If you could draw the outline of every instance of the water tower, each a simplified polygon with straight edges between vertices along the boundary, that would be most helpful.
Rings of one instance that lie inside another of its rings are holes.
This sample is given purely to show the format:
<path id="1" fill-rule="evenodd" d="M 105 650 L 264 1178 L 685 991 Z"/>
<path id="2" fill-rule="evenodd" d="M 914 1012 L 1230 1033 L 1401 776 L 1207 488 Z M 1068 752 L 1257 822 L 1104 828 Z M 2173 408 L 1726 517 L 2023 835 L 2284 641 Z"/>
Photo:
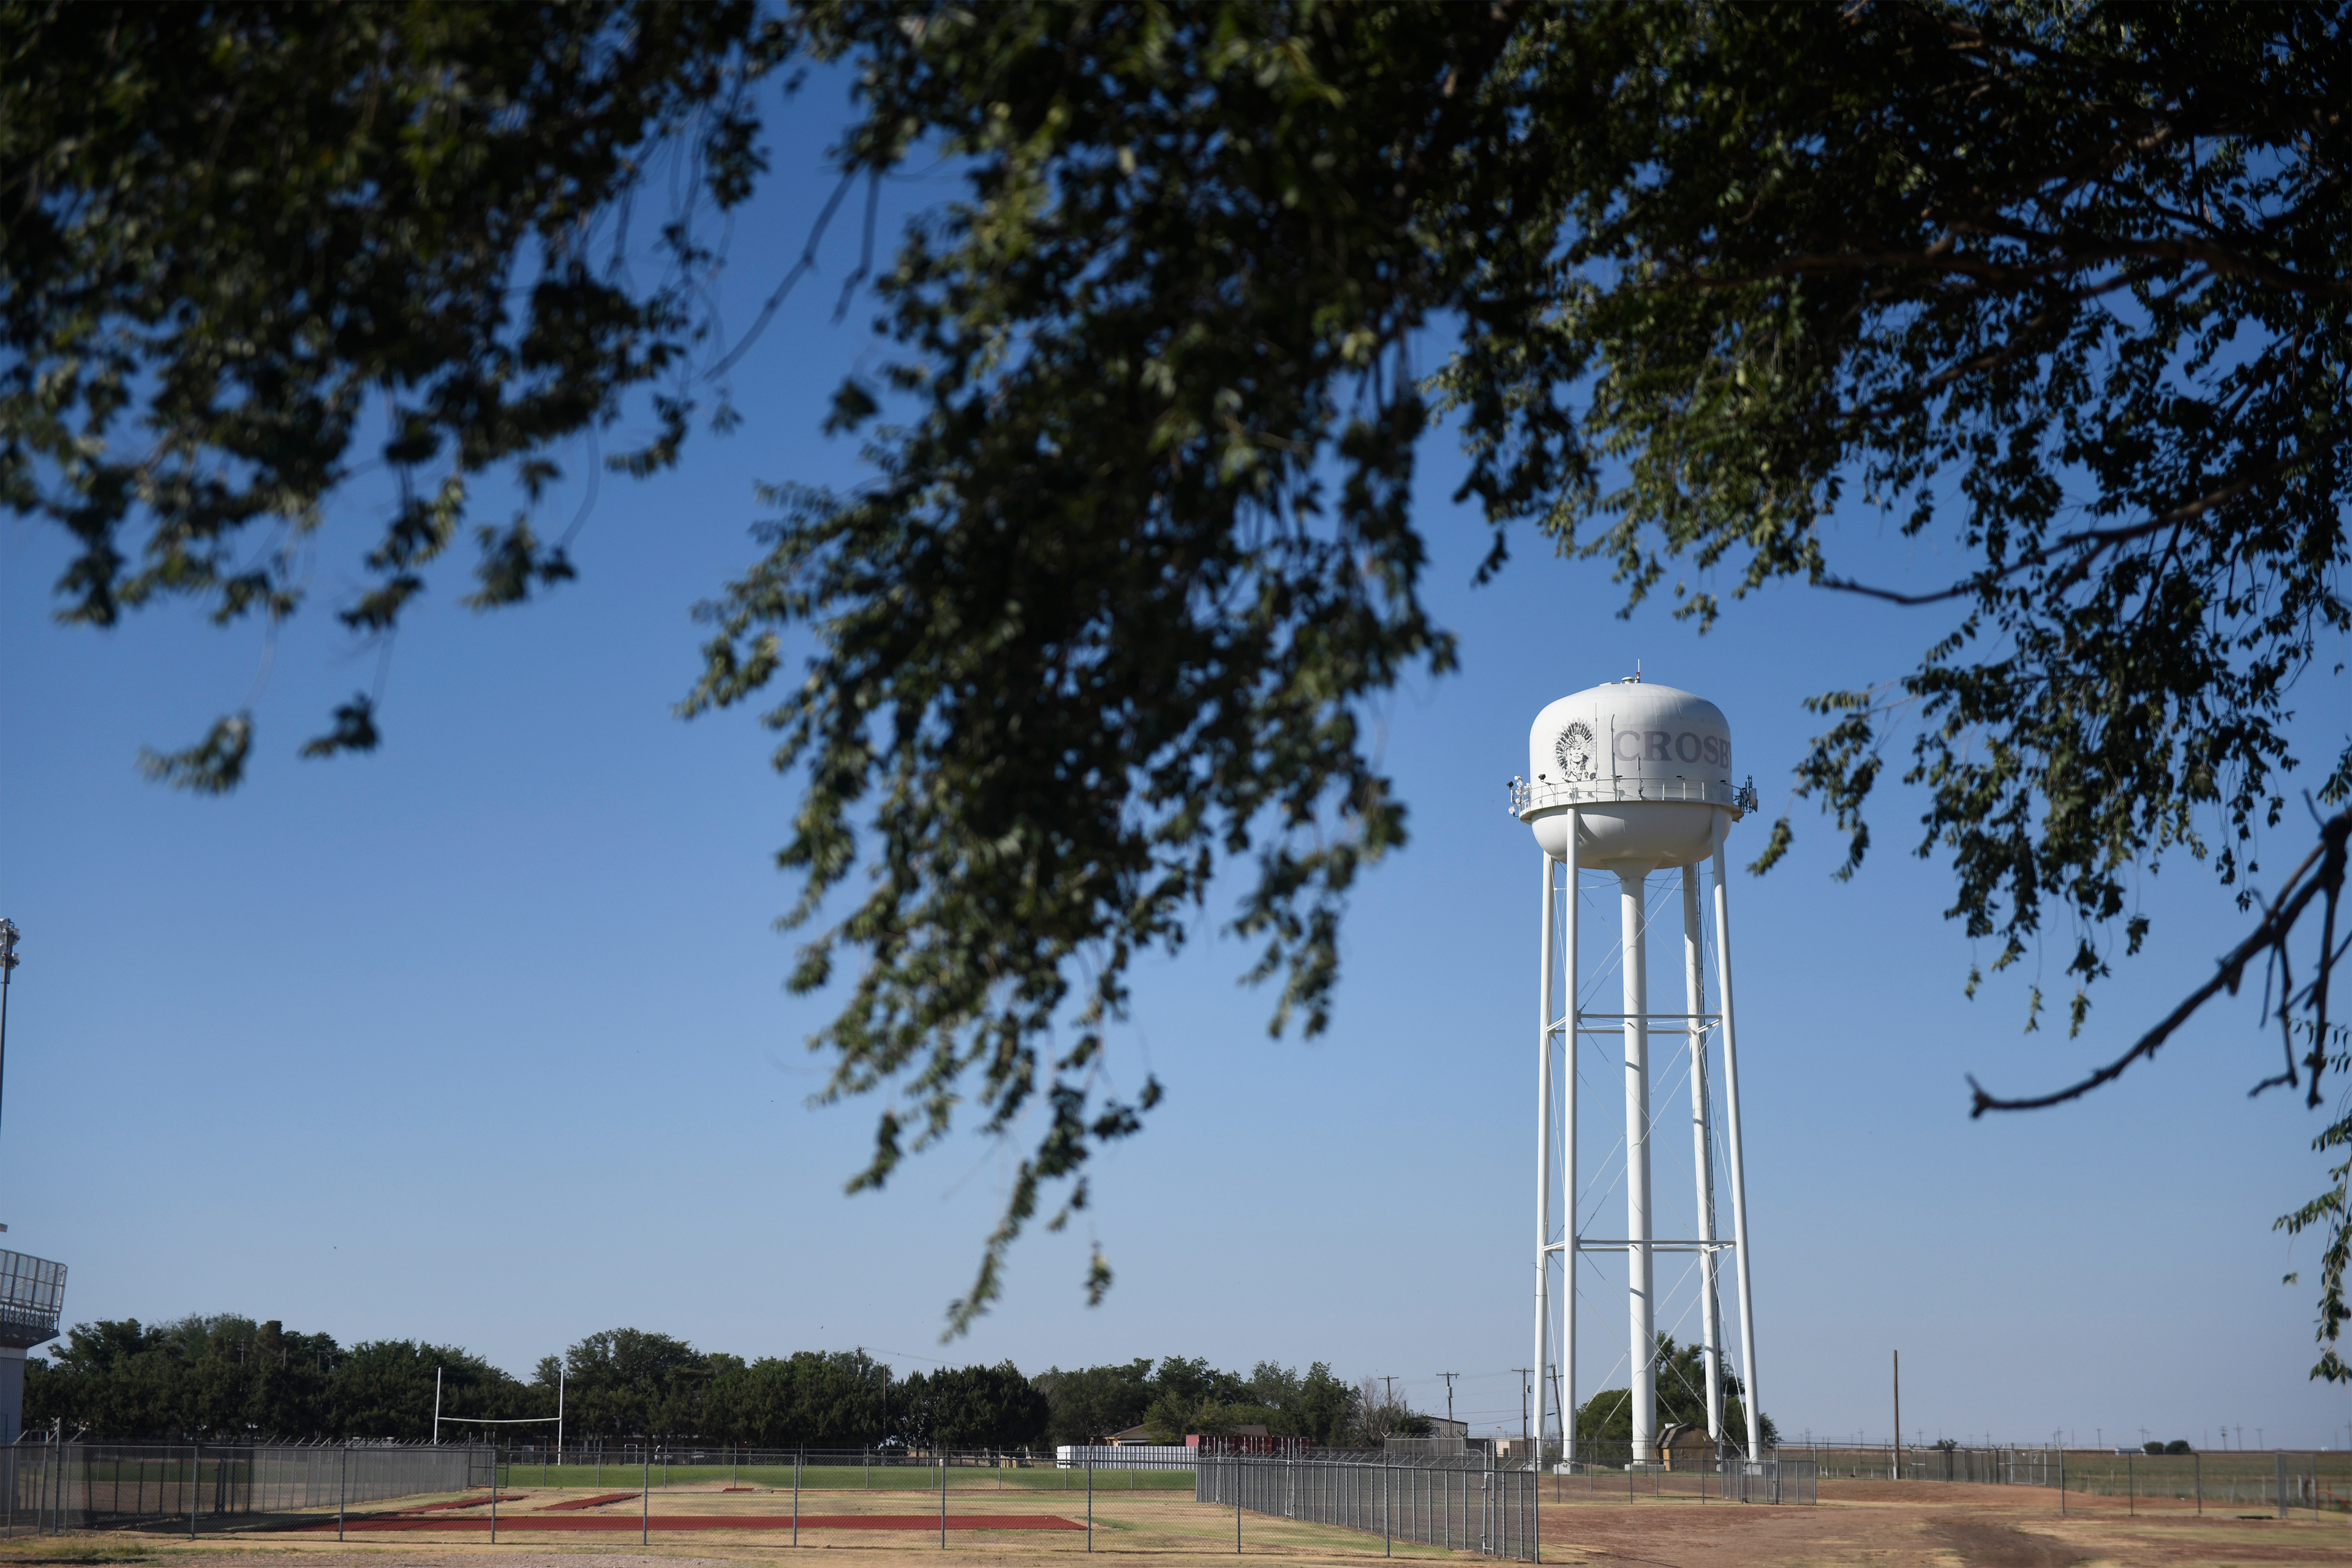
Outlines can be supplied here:
<path id="1" fill-rule="evenodd" d="M 1576 1457 L 1577 1259 L 1585 1253 L 1622 1253 L 1626 1264 L 1633 1462 L 1657 1459 L 1656 1254 L 1695 1255 L 1709 1437 L 1725 1442 L 1723 1372 L 1717 1258 L 1728 1250 L 1735 1260 L 1748 1456 L 1760 1447 L 1723 846 L 1730 826 L 1754 807 L 1753 787 L 1734 785 L 1732 741 L 1722 711 L 1694 693 L 1642 681 L 1638 676 L 1562 698 L 1543 708 L 1530 730 L 1528 776 L 1512 781 L 1512 812 L 1533 829 L 1542 858 L 1537 1227 L 1536 1433 L 1556 1414 L 1567 1459 Z M 1587 1184 L 1577 1141 L 1579 1048 L 1590 1041 L 1606 1052 L 1613 1073 L 1621 1043 L 1625 1118 L 1622 1235 L 1586 1207 L 1608 1195 L 1597 1170 Z M 1652 1104 L 1653 1068 L 1671 1068 L 1676 1046 L 1687 1054 L 1696 1234 L 1660 1238 L 1653 1232 L 1652 1142 L 1669 1109 Z M 1653 1010 L 1646 978 L 1649 876 L 1679 871 L 1684 995 L 1677 1010 Z M 1612 881 L 1619 912 L 1615 965 L 1622 972 L 1622 1010 L 1598 1011 L 1580 1005 L 1580 891 L 1603 907 Z M 1709 1058 L 1718 1040 L 1732 1232 L 1729 1242 L 1717 1237 L 1714 1169 L 1716 1128 Z M 1702 921 L 1702 865 L 1712 868 L 1711 922 Z M 1712 948 L 1717 1008 L 1709 1008 L 1706 971 Z"/>

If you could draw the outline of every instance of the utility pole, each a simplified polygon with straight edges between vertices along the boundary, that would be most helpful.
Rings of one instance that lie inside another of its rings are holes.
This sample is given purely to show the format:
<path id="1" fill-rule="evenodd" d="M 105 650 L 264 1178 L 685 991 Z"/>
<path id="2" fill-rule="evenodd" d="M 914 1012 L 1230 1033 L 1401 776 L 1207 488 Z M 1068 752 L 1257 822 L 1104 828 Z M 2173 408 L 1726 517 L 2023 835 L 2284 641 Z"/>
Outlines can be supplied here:
<path id="1" fill-rule="evenodd" d="M 20 962 L 16 954 L 16 947 L 21 932 L 12 921 L 0 917 L 0 1075 L 5 1075 L 5 1032 L 7 988 L 10 975 Z M 5 1088 L 4 1076 L 0 1076 L 0 1088 Z"/>
<path id="2" fill-rule="evenodd" d="M 1530 1404 L 1530 1392 L 1529 1374 L 1535 1370 L 1530 1368 L 1516 1368 L 1511 1370 L 1522 1376 L 1522 1432 L 1523 1447 L 1531 1441 L 1529 1411 Z"/>
<path id="3" fill-rule="evenodd" d="M 1387 1385 L 1387 1402 L 1391 1406 L 1394 1406 L 1393 1384 L 1395 1377 L 1384 1374 L 1381 1380 Z"/>
<path id="4" fill-rule="evenodd" d="M 1454 1372 L 1442 1372 L 1437 1374 L 1445 1380 L 1447 1394 L 1447 1419 L 1450 1426 L 1453 1421 L 1453 1380 L 1461 1374 Z"/>

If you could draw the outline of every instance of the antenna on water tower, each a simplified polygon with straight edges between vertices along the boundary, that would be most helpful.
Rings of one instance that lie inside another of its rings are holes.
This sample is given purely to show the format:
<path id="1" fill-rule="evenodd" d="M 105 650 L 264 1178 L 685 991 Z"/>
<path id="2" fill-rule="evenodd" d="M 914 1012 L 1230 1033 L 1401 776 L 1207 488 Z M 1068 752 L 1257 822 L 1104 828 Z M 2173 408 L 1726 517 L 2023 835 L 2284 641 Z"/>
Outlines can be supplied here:
<path id="1" fill-rule="evenodd" d="M 1557 1418 L 1563 1460 L 1576 1461 L 1577 1256 L 1622 1252 L 1626 1264 L 1633 1465 L 1658 1460 L 1655 1253 L 1695 1252 L 1698 1262 L 1708 1436 L 1724 1443 L 1723 1333 L 1717 1282 L 1717 1254 L 1732 1251 L 1737 1277 L 1746 1457 L 1758 1458 L 1760 1441 L 1723 847 L 1730 826 L 1755 808 L 1753 784 L 1733 786 L 1731 735 L 1722 711 L 1697 695 L 1643 680 L 1638 661 L 1635 676 L 1560 699 L 1541 710 L 1529 731 L 1530 776 L 1511 781 L 1511 812 L 1532 828 L 1542 853 L 1538 1097 L 1537 1365 L 1565 1379 L 1547 1413 L 1543 1373 L 1536 1377 L 1536 1436 L 1540 1451 L 1549 1414 Z M 1577 1047 L 1591 1036 L 1622 1040 L 1625 1118 L 1624 1236 L 1583 1235 L 1585 1184 L 1578 1156 Z M 1696 1236 L 1658 1239 L 1652 1226 L 1651 1037 L 1681 1037 L 1690 1058 Z M 1585 1011 L 1580 1002 L 1580 883 L 1587 871 L 1613 878 L 1618 890 L 1622 1012 Z M 1647 998 L 1645 883 L 1651 871 L 1680 869 L 1685 1006 L 1679 1012 L 1654 1013 Z M 1715 1233 L 1710 1039 L 1720 1038 L 1733 1238 L 1727 1243 Z M 1700 865 L 1710 864 L 1717 1012 L 1707 1007 Z M 1554 1259 L 1562 1289 L 1553 1301 Z"/>

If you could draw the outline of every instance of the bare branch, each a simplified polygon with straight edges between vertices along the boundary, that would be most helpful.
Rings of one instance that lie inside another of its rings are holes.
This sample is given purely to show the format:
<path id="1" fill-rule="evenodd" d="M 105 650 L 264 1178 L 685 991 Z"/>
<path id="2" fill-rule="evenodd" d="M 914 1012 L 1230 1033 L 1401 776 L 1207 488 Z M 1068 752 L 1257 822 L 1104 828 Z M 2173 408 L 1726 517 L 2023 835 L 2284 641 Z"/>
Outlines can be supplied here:
<path id="1" fill-rule="evenodd" d="M 2019 573 L 2047 563 L 2052 554 L 2087 547 L 2086 556 L 2145 537 L 2196 518 L 2246 493 L 2256 485 L 2281 473 L 2299 459 L 2285 459 L 2267 465 L 2237 482 L 2141 522 L 2114 528 L 2079 531 L 2060 537 L 2046 547 L 2004 567 L 1979 574 L 1944 589 L 1911 595 L 1834 576 L 1823 576 L 1820 585 L 1913 607 L 1977 594 Z"/>
<path id="2" fill-rule="evenodd" d="M 2249 963 L 2267 951 L 2283 959 L 2286 942 L 2296 921 L 2314 899 L 2325 893 L 2329 916 L 2328 935 L 2332 940 L 2334 913 L 2345 879 L 2347 836 L 2352 836 L 2352 808 L 2323 823 L 2320 842 L 2288 878 L 2278 901 L 2271 905 L 2253 932 L 2222 960 L 2214 976 L 2188 997 L 2122 1056 L 2069 1087 L 2049 1094 L 2021 1100 L 1990 1096 L 1970 1077 L 1972 1119 L 1990 1110 L 2021 1110 L 2044 1108 L 2074 1100 L 2120 1076 L 2135 1061 L 2152 1056 L 2169 1036 L 2205 1003 L 2225 989 L 2234 994 Z M 2336 954 L 2323 946 L 2319 976 L 2306 994 L 2325 1005 L 2325 981 Z M 2286 1075 L 2257 1084 L 2253 1092 L 2293 1079 L 2292 1059 Z M 2283 994 L 2277 1006 L 2284 1015 L 2294 998 Z M 2321 869 L 2308 882 L 2302 879 L 2316 862 Z M 2317 1068 L 2311 1091 L 2316 1104 Z"/>

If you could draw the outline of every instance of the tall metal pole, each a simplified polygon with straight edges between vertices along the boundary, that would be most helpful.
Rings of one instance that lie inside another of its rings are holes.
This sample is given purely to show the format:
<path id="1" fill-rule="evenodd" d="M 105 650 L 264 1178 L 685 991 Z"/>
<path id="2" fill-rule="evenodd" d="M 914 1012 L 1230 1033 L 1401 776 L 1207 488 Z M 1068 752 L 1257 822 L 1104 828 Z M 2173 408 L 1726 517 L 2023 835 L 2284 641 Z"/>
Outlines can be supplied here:
<path id="1" fill-rule="evenodd" d="M 438 1429 L 441 1419 L 443 1368 L 436 1367 L 436 1394 L 433 1423 L 433 1442 L 436 1447 L 439 1444 Z"/>
<path id="2" fill-rule="evenodd" d="M 22 933 L 13 921 L 0 917 L 0 1090 L 5 1090 L 5 1035 L 7 992 L 10 975 L 20 962 L 16 954 L 16 946 Z"/>
<path id="3" fill-rule="evenodd" d="M 1557 879 L 1551 856 L 1539 848 L 1538 857 L 1543 877 L 1540 903 L 1542 941 L 1539 962 L 1538 1140 L 1536 1169 L 1537 1215 L 1535 1327 L 1535 1365 L 1547 1365 L 1550 1331 L 1549 1293 L 1549 1250 L 1552 1230 L 1552 1040 L 1556 1014 L 1554 1010 Z M 1538 1442 L 1544 1426 L 1540 1390 L 1534 1422 Z"/>
<path id="4" fill-rule="evenodd" d="M 1632 1461 L 1639 1465 L 1654 1458 L 1656 1420 L 1654 1300 L 1651 1217 L 1650 1122 L 1645 957 L 1644 872 L 1619 871 L 1622 934 L 1626 1152 L 1627 1257 L 1629 1281 L 1629 1359 L 1632 1412 Z"/>
<path id="5" fill-rule="evenodd" d="M 1698 865 L 1691 862 L 1681 868 L 1686 1007 L 1688 1027 L 1696 1211 L 1698 1227 L 1701 1322 L 1707 1428 L 1710 1444 L 1719 1449 L 1722 1437 L 1722 1393 L 1720 1351 L 1720 1321 L 1716 1254 L 1710 1245 L 1715 1240 L 1707 1037 Z"/>
<path id="6" fill-rule="evenodd" d="M 556 1465 L 560 1469 L 562 1460 L 564 1434 L 565 1384 L 567 1368 L 559 1365 L 559 1377 L 558 1442 L 556 1447 Z"/>
<path id="7" fill-rule="evenodd" d="M 1555 1363 L 1553 1391 L 1563 1439 L 1563 1460 L 1575 1459 L 1576 1363 L 1578 1323 L 1579 1214 L 1578 1210 L 1579 1130 L 1580 973 L 1579 938 L 1581 813 L 1572 807 L 1568 811 L 1564 878 L 1565 894 L 1562 946 L 1562 1184 L 1566 1211 L 1559 1253 L 1563 1260 L 1561 1330 Z M 1540 1395 L 1544 1363 L 1539 1356 L 1536 1376 Z M 1537 1447 L 1540 1455 L 1543 1429 L 1540 1417 L 1537 1425 Z"/>
<path id="8" fill-rule="evenodd" d="M 1892 1479 L 1901 1479 L 1900 1457 L 1900 1404 L 1899 1348 L 1892 1351 L 1891 1373 L 1892 1404 L 1895 1431 L 1892 1451 Z"/>
<path id="9" fill-rule="evenodd" d="M 1734 994 L 1732 983 L 1725 853 L 1719 847 L 1713 858 L 1718 995 L 1721 1003 L 1727 1138 L 1741 1347 L 1741 1371 L 1745 1380 L 1744 1407 L 1750 1460 L 1761 1457 L 1760 1394 L 1755 1350 L 1748 1234 L 1745 1196 L 1742 1128 L 1737 1062 Z"/>

